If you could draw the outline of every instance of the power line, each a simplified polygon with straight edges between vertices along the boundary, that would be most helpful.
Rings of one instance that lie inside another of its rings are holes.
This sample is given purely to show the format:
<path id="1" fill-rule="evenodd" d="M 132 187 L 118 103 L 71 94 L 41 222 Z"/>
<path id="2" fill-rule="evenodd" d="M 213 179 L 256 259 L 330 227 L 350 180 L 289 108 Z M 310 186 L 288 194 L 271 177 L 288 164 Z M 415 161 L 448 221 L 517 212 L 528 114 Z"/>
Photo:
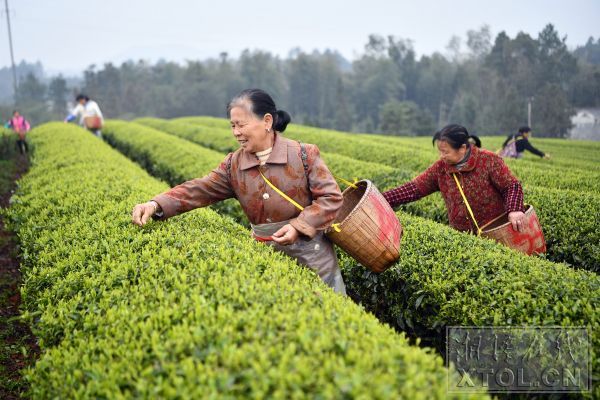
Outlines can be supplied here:
<path id="1" fill-rule="evenodd" d="M 5 9 L 7 20 L 7 24 L 9 41 L 11 60 L 12 66 L 13 78 L 14 94 L 15 102 L 16 104 L 17 90 L 17 77 L 14 56 L 11 28 L 10 21 L 10 17 L 8 4 L 8 0 L 5 0 Z"/>

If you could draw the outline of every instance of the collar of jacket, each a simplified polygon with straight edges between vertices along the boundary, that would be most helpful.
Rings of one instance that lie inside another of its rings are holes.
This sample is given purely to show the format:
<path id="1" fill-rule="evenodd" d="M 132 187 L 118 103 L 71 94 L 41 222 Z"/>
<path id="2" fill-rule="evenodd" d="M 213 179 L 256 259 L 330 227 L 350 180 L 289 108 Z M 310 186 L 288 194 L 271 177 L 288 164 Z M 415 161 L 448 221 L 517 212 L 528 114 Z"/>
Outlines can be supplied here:
<path id="1" fill-rule="evenodd" d="M 479 149 L 475 145 L 470 145 L 471 153 L 469 158 L 464 166 L 459 170 L 453 165 L 448 165 L 444 163 L 446 167 L 446 173 L 450 174 L 455 173 L 471 171 L 476 167 L 477 161 L 479 157 Z"/>
<path id="2" fill-rule="evenodd" d="M 267 158 L 266 164 L 287 164 L 288 159 L 287 148 L 287 144 L 285 140 L 279 136 L 281 134 L 275 133 L 273 148 L 271 153 L 268 159 Z M 240 158 L 240 170 L 246 170 L 261 165 L 258 159 L 254 153 L 246 152 L 242 148 Z"/>

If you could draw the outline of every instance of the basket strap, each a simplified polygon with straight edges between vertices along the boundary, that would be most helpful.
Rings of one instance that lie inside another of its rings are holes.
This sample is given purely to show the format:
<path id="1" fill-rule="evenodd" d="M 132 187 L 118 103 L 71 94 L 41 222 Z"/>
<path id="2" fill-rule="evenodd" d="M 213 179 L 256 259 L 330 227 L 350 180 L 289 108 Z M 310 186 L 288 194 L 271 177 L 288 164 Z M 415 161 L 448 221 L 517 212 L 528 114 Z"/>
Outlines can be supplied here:
<path id="1" fill-rule="evenodd" d="M 503 149 L 512 144 L 524 139 L 523 137 L 516 138 L 515 136 L 515 138 L 510 140 L 503 148 L 498 150 L 497 153 L 501 152 Z"/>
<path id="2" fill-rule="evenodd" d="M 300 154 L 303 165 L 304 171 L 308 183 L 309 175 L 308 171 L 309 167 L 307 161 L 308 157 L 304 143 L 303 143 L 299 141 L 298 143 L 300 144 L 301 152 Z"/>
<path id="3" fill-rule="evenodd" d="M 305 144 L 299 141 L 298 142 L 299 144 L 301 149 L 300 156 L 301 154 L 301 159 L 303 164 L 305 175 L 308 181 L 309 176 L 308 173 L 308 169 L 309 169 L 307 161 L 308 157 L 305 146 Z M 358 182 L 358 178 L 353 178 L 355 182 L 351 182 L 333 174 L 331 175 L 335 177 L 334 178 L 355 189 L 357 189 L 356 183 Z"/>
<path id="4" fill-rule="evenodd" d="M 462 197 L 468 211 L 477 229 L 477 236 L 481 235 L 482 230 L 479 226 L 475 218 L 469 203 L 464 193 L 462 188 L 456 175 L 456 173 L 451 174 L 453 175 L 454 179 Z"/>
<path id="5" fill-rule="evenodd" d="M 520 139 L 513 139 L 509 141 L 505 147 L 517 142 L 521 140 L 523 140 L 523 138 L 518 138 Z"/>
<path id="6" fill-rule="evenodd" d="M 353 188 L 354 189 L 358 189 L 358 186 L 357 188 L 356 184 L 359 180 L 355 177 L 353 178 L 354 182 L 351 182 L 343 178 L 337 176 L 332 173 L 332 176 L 336 179 L 342 182 L 348 186 Z"/>
<path id="7" fill-rule="evenodd" d="M 285 199 L 292 204 L 301 211 L 303 211 L 305 207 L 303 207 L 294 200 L 288 196 L 282 191 L 278 188 L 259 170 L 260 174 L 265 182 L 276 192 Z"/>
<path id="8" fill-rule="evenodd" d="M 303 211 L 305 207 L 303 207 L 278 188 L 259 170 L 260 174 L 263 179 L 272 189 L 286 200 L 292 204 L 301 211 Z M 341 231 L 339 224 L 335 223 L 331 225 L 333 229 L 337 232 Z"/>
<path id="9" fill-rule="evenodd" d="M 232 157 L 233 156 L 229 157 L 227 161 L 226 168 L 227 174 L 229 179 L 231 180 L 231 171 L 232 161 Z"/>

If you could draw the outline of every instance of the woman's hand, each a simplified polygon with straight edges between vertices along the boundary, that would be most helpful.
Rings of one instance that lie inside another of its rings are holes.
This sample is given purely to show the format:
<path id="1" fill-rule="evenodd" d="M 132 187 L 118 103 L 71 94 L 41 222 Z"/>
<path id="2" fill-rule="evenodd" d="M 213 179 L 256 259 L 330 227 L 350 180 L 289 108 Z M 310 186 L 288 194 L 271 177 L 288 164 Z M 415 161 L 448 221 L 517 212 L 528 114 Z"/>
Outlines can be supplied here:
<path id="1" fill-rule="evenodd" d="M 294 243 L 298 239 L 299 235 L 298 231 L 290 224 L 285 225 L 272 235 L 273 241 L 281 245 L 289 245 Z"/>
<path id="2" fill-rule="evenodd" d="M 510 212 L 508 215 L 509 222 L 511 222 L 513 229 L 517 231 L 522 232 L 526 229 L 525 224 L 525 215 L 524 213 L 519 211 L 514 211 L 516 212 Z"/>
<path id="3" fill-rule="evenodd" d="M 138 204 L 133 208 L 132 215 L 132 222 L 137 225 L 141 226 L 145 225 L 150 218 L 158 211 L 158 204 L 153 201 L 142 203 L 143 204 Z"/>

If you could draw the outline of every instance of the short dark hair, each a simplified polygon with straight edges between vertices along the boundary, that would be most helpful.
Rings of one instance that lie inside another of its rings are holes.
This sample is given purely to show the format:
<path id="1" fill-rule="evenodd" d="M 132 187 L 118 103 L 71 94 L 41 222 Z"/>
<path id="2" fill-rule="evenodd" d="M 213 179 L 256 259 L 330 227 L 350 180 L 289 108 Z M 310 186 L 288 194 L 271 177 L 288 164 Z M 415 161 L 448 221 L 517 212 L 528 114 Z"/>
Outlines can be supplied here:
<path id="1" fill-rule="evenodd" d="M 524 126 L 520 127 L 518 131 L 520 133 L 518 134 L 522 134 L 526 133 L 531 132 L 531 128 L 528 126 Z"/>
<path id="2" fill-rule="evenodd" d="M 453 149 L 457 150 L 464 145 L 469 144 L 472 140 L 477 147 L 481 147 L 481 141 L 477 136 L 469 134 L 466 128 L 460 125 L 455 124 L 451 124 L 444 127 L 440 130 L 434 134 L 432 142 L 435 146 L 435 141 L 443 141 L 448 143 Z"/>
<path id="3" fill-rule="evenodd" d="M 285 110 L 277 110 L 276 106 L 271 96 L 261 89 L 245 89 L 235 96 L 229 103 L 227 109 L 227 115 L 230 116 L 231 108 L 238 106 L 242 103 L 247 101 L 250 106 L 250 111 L 256 116 L 260 118 L 264 117 L 265 114 L 271 114 L 273 118 L 273 129 L 278 132 L 284 132 L 287 126 L 291 120 L 291 116 Z"/>
<path id="4" fill-rule="evenodd" d="M 86 102 L 89 101 L 89 97 L 87 95 L 83 94 L 78 94 L 76 97 L 76 101 L 79 102 L 81 100 L 85 100 Z"/>

